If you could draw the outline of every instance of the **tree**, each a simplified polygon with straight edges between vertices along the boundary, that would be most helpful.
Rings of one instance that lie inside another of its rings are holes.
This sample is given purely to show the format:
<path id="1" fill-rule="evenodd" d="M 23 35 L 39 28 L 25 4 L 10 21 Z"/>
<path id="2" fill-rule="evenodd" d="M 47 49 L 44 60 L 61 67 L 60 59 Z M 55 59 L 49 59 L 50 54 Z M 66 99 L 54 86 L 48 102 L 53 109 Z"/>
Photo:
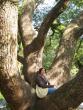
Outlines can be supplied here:
<path id="1" fill-rule="evenodd" d="M 25 77 L 25 80 L 22 79 L 17 70 L 17 42 L 18 18 L 17 1 L 8 1 L 4 1 L 2 0 L 0 3 L 0 21 L 1 19 L 0 26 L 1 29 L 0 34 L 0 85 L 0 90 L 9 104 L 11 105 L 12 110 L 26 110 L 33 109 L 33 106 L 35 107 L 34 109 L 44 109 L 51 110 L 51 108 L 54 110 L 68 110 L 72 108 L 76 108 L 83 100 L 83 88 L 82 90 L 83 84 L 83 74 L 82 76 L 83 70 L 83 66 L 81 67 L 80 68 L 78 73 L 75 79 L 73 79 L 68 82 L 67 82 L 69 79 L 71 66 L 73 57 L 74 57 L 75 49 L 78 38 L 83 34 L 83 12 L 74 20 L 70 23 L 65 31 L 64 30 L 63 36 L 60 42 L 60 45 L 58 49 L 57 55 L 54 59 L 51 69 L 49 71 L 49 75 L 52 80 L 54 80 L 55 86 L 60 85 L 64 83 L 67 83 L 62 86 L 53 94 L 52 95 L 40 100 L 37 99 L 35 93 L 34 95 L 32 91 L 35 84 L 35 77 L 36 73 L 41 66 L 42 68 L 42 58 L 45 40 L 46 39 L 46 35 L 53 21 L 64 11 L 66 7 L 64 7 L 65 3 L 66 0 L 62 0 L 57 3 L 47 15 L 42 23 L 38 33 L 38 35 L 35 39 L 34 36 L 32 26 L 32 16 L 31 16 L 33 12 L 35 4 L 35 1 L 33 4 L 31 0 L 27 1 L 21 16 L 19 16 L 19 31 L 21 38 L 23 46 L 24 57 L 18 56 L 18 60 L 23 64 L 23 73 Z"/>
<path id="2" fill-rule="evenodd" d="M 20 110 L 22 110 L 28 106 L 29 106 L 29 101 L 26 100 L 29 99 L 30 95 L 29 97 L 30 93 L 31 93 L 29 89 L 27 92 L 28 87 L 29 88 L 24 81 L 22 81 L 20 76 L 19 75 L 17 71 L 17 35 L 18 27 L 17 23 L 18 17 L 18 11 L 17 6 L 15 2 L 14 3 L 11 1 L 1 1 L 0 4 L 0 28 L 1 26 L 0 31 L 0 89 L 5 98 L 12 108 L 12 109 L 17 110 L 15 109 Z M 5 90 L 8 93 L 6 94 L 5 95 Z M 27 95 L 28 93 L 29 95 Z"/>

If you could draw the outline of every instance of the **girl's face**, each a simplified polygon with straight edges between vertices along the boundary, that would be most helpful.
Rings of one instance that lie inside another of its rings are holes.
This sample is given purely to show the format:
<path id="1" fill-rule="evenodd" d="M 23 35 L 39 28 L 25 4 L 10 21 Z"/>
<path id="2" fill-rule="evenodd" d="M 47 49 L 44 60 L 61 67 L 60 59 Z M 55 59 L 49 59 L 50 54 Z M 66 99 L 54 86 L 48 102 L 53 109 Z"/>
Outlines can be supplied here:
<path id="1" fill-rule="evenodd" d="M 41 74 L 45 74 L 46 73 L 44 67 L 41 71 Z"/>

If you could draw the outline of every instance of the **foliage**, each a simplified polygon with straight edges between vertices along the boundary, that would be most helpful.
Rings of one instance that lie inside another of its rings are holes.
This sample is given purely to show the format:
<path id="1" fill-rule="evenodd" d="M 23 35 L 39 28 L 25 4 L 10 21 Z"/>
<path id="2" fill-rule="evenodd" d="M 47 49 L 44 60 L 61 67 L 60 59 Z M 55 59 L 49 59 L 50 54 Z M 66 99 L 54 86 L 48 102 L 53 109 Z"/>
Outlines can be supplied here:
<path id="1" fill-rule="evenodd" d="M 0 99 L 4 99 L 4 98 L 0 92 Z"/>
<path id="2" fill-rule="evenodd" d="M 78 41 L 76 50 L 74 58 L 72 65 L 71 74 L 73 76 L 75 76 L 79 69 L 78 64 L 78 60 L 82 66 L 83 64 L 83 40 L 81 39 L 78 40 Z"/>
<path id="3" fill-rule="evenodd" d="M 83 66 L 83 39 L 81 39 L 78 41 L 77 50 L 75 54 L 75 61 L 80 61 L 80 62 Z"/>
<path id="4" fill-rule="evenodd" d="M 46 69 L 50 69 L 48 68 L 50 67 L 53 60 L 56 54 L 58 46 L 59 46 L 60 39 L 62 36 L 63 31 L 65 28 L 65 27 L 62 23 L 61 24 L 59 20 L 55 20 L 50 29 L 52 29 L 50 31 L 52 32 L 48 32 L 51 34 L 48 36 L 47 35 L 46 44 L 44 49 L 44 53 L 43 62 L 44 60 L 43 64 Z"/>
<path id="5" fill-rule="evenodd" d="M 78 7 L 79 7 L 83 8 L 83 0 L 79 0 L 79 3 L 78 0 L 71 0 L 71 2 L 77 6 Z"/>

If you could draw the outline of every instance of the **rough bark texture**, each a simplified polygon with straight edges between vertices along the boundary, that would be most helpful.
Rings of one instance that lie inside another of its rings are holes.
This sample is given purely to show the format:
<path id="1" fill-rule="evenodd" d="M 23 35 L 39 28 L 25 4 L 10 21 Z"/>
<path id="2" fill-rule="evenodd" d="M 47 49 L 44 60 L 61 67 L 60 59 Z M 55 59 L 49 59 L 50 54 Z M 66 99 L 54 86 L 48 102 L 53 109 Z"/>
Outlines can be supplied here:
<path id="1" fill-rule="evenodd" d="M 30 79 L 29 74 L 28 76 L 27 72 L 32 74 L 34 69 L 35 69 L 34 73 L 36 70 L 36 64 L 37 60 L 36 62 L 35 58 L 37 59 L 38 56 L 37 55 L 35 56 L 35 54 L 31 54 L 29 57 L 26 55 L 28 52 L 29 51 L 25 51 L 25 49 L 27 46 L 28 45 L 31 43 L 34 38 L 34 31 L 32 27 L 32 16 L 34 9 L 33 11 L 35 3 L 36 2 L 34 2 L 30 0 L 28 1 L 27 1 L 24 7 L 24 9 L 21 16 L 20 15 L 19 22 L 19 28 L 21 35 L 23 45 L 24 49 L 24 58 L 23 69 L 23 73 L 25 77 L 26 80 L 31 83 L 31 78 L 33 83 L 32 75 Z M 20 59 L 19 59 L 19 60 L 23 61 Z"/>
<path id="2" fill-rule="evenodd" d="M 24 48 L 25 47 L 29 44 L 30 44 L 33 39 L 34 31 L 33 33 L 32 22 L 32 17 L 34 6 L 34 2 L 31 0 L 29 0 L 25 2 L 24 8 L 21 16 L 19 16 L 19 28 L 21 29 L 19 29 L 21 36 L 23 44 Z"/>
<path id="3" fill-rule="evenodd" d="M 64 4 L 65 0 L 60 0 L 62 1 L 59 1 L 55 7 L 50 11 L 44 20 L 44 21 L 41 26 L 39 30 L 39 32 L 37 38 L 36 37 L 33 41 L 32 38 L 33 37 L 28 35 L 28 33 L 32 32 L 31 30 L 29 31 L 27 30 L 26 33 L 23 29 L 23 32 L 26 34 L 27 31 L 27 35 L 22 37 L 24 38 L 23 39 L 25 40 L 24 45 L 25 45 L 24 52 L 25 62 L 23 70 L 24 76 L 25 74 L 25 79 L 33 85 L 34 82 L 33 82 L 35 78 L 35 74 L 38 70 L 41 66 L 42 68 L 42 62 L 43 50 L 45 41 L 46 35 L 48 31 L 50 26 L 51 26 L 52 23 L 55 19 L 56 18 L 62 13 L 65 8 L 64 9 Z M 30 26 L 31 28 L 30 24 L 31 26 L 30 22 L 31 24 L 31 17 L 28 15 L 27 15 L 29 19 L 28 21 L 30 25 L 26 25 L 30 27 L 27 27 L 27 28 L 28 30 L 28 28 L 31 29 Z M 31 14 L 31 12 L 27 10 L 25 11 L 29 13 L 27 14 Z M 22 13 L 25 14 L 25 16 L 23 15 L 21 15 L 25 18 L 26 14 L 27 13 Z M 22 18 L 21 22 L 23 20 Z M 26 29 L 26 26 L 24 26 L 25 27 Z M 24 24 L 24 21 L 23 22 Z"/>
<path id="4" fill-rule="evenodd" d="M 43 110 L 73 110 L 78 107 L 81 102 L 83 102 L 83 66 L 79 71 L 76 77 L 75 78 L 64 85 L 57 90 L 56 89 L 55 93 L 50 95 L 45 98 L 41 99 L 41 100 L 39 99 L 36 106 L 36 110 L 40 110 L 38 109 Z"/>
<path id="5" fill-rule="evenodd" d="M 8 1 L 0 3 L 0 89 L 7 101 L 11 106 L 12 110 L 29 110 L 32 103 L 32 96 L 29 85 L 27 85 L 20 77 L 18 73 L 17 75 L 17 60 L 16 62 L 17 56 L 17 15 L 18 17 L 17 11 L 17 7 L 12 3 Z M 36 102 L 35 110 L 41 110 L 68 110 L 77 107 L 83 100 L 83 67 L 82 67 L 79 72 L 76 78 L 70 81 L 57 90 L 55 93 L 45 98 L 40 100 L 39 98 Z M 66 30 L 64 34 L 64 37 L 61 42 L 62 48 L 61 47 L 59 51 L 61 51 L 62 53 L 59 52 L 56 57 L 58 60 L 56 60 L 56 64 L 54 60 L 53 70 L 54 68 L 53 73 L 55 77 L 55 70 L 56 68 L 55 64 L 59 66 L 57 66 L 57 68 L 61 68 L 59 67 L 62 66 L 62 71 L 65 70 L 63 73 L 65 73 L 66 69 L 65 68 L 64 69 L 62 64 L 64 64 L 68 57 L 68 61 L 66 66 L 70 66 L 70 62 L 71 60 L 68 54 L 67 58 L 65 54 L 62 54 L 63 53 L 69 49 L 71 50 L 70 53 L 72 53 L 71 58 L 72 58 L 74 49 L 73 51 L 72 49 L 76 44 L 76 40 L 72 37 L 75 37 L 75 35 L 79 35 L 76 37 L 78 37 L 82 34 L 83 20 L 83 15 L 82 13 L 79 19 L 78 17 L 78 20 L 73 22 L 73 24 L 71 25 L 73 30 L 71 31 L 71 28 L 68 27 L 68 32 L 71 32 L 73 33 L 67 37 L 68 39 L 66 39 L 65 33 L 66 35 Z M 41 39 L 40 38 L 44 36 L 39 36 L 36 40 L 35 38 L 31 44 L 32 45 L 27 45 L 27 43 L 29 44 L 25 39 L 24 43 L 25 42 L 24 46 L 26 47 L 24 51 L 25 61 L 25 72 L 29 71 L 29 68 L 31 73 L 30 77 L 31 83 L 34 81 L 32 81 L 33 67 L 35 71 L 36 69 L 34 65 L 35 65 L 40 61 L 42 56 L 43 46 L 44 42 L 39 40 Z M 65 50 L 65 47 L 63 44 L 64 44 L 65 43 L 66 46 L 66 41 L 64 43 L 63 43 L 64 39 L 66 40 L 69 40 L 69 37 L 72 41 L 69 43 L 72 45 L 68 45 Z M 60 57 L 60 54 L 62 55 L 61 59 L 60 61 L 58 57 Z M 47 34 L 47 30 L 46 29 L 44 34 Z M 77 22 L 77 23 L 75 26 L 74 24 Z M 30 67 L 27 69 L 28 65 Z M 52 22 L 50 21 L 47 24 Z M 63 58 L 66 57 L 66 60 Z M 61 62 L 63 60 L 64 62 L 61 63 Z M 58 70 L 57 73 L 60 73 Z M 64 1 L 66 0 L 62 0 L 60 1 Z M 47 26 L 49 25 L 43 24 Z M 26 49 L 28 46 L 28 50 Z M 58 61 L 60 62 L 57 64 Z M 38 58 L 39 58 L 40 58 L 39 61 Z M 37 57 L 37 60 L 34 59 L 36 59 Z M 27 53 L 28 51 L 28 55 Z"/>
<path id="6" fill-rule="evenodd" d="M 31 99 L 31 94 L 30 87 L 26 85 L 27 84 L 23 81 L 22 80 L 17 72 L 17 37 L 18 25 L 17 27 L 18 21 L 17 23 L 18 19 L 18 13 L 17 6 L 16 6 L 12 3 L 8 1 L 4 2 L 3 1 L 0 5 L 0 90 L 9 104 L 11 105 L 12 110 L 26 110 L 30 107 L 31 103 L 30 101 Z M 28 94 L 30 95 L 27 95 Z"/>
<path id="7" fill-rule="evenodd" d="M 57 86 L 58 85 L 60 85 L 64 83 L 70 79 L 70 72 L 72 64 L 72 62 L 74 55 L 75 51 L 78 38 L 83 34 L 83 13 L 82 11 L 78 18 L 77 17 L 75 21 L 74 19 L 68 26 L 64 32 L 62 38 L 60 42 L 60 46 L 59 46 L 57 54 L 54 60 L 52 65 L 52 69 L 50 70 L 48 74 L 49 74 L 49 78 L 51 78 L 52 83 Z"/>

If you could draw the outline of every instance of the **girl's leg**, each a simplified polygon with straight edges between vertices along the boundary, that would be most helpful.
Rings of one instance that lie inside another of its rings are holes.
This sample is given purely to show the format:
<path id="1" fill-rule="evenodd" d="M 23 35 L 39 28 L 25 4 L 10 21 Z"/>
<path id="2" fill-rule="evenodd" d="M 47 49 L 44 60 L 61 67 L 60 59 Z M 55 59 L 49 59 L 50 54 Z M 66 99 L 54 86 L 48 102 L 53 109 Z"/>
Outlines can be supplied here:
<path id="1" fill-rule="evenodd" d="M 51 94 L 55 92 L 56 90 L 56 88 L 48 88 L 48 94 Z"/>

